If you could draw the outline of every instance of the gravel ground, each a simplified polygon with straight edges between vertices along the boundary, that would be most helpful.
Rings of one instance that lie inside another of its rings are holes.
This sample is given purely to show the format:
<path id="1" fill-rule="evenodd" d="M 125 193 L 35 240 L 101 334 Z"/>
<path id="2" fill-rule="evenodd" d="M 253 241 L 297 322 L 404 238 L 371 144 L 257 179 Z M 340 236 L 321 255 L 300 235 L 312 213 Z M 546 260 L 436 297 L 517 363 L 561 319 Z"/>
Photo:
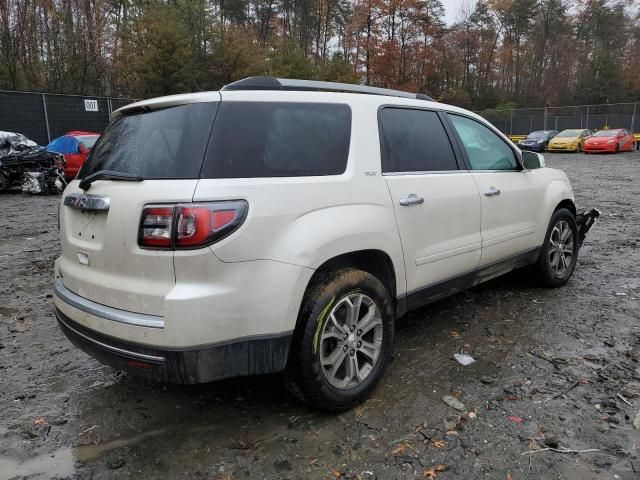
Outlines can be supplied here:
<path id="1" fill-rule="evenodd" d="M 56 223 L 57 198 L 7 194 L 0 197 L 4 212 L 0 219 L 0 480 L 23 476 L 37 478 L 310 478 L 411 479 L 415 478 L 564 479 L 640 479 L 640 432 L 631 424 L 640 409 L 640 153 L 615 155 L 546 155 L 549 165 L 565 169 L 573 183 L 579 207 L 599 207 L 603 213 L 582 250 L 576 272 L 567 286 L 556 290 L 538 289 L 524 274 L 511 274 L 412 313 L 399 323 L 395 360 L 370 401 L 352 411 L 335 416 L 318 413 L 297 402 L 285 392 L 276 376 L 239 379 L 198 386 L 165 386 L 142 381 L 103 366 L 74 347 L 61 334 L 52 315 L 51 296 L 52 267 L 59 250 Z M 473 355 L 478 362 L 464 368 L 451 358 L 460 351 Z M 449 407 L 441 398 L 450 394 L 465 404 L 466 414 Z"/>

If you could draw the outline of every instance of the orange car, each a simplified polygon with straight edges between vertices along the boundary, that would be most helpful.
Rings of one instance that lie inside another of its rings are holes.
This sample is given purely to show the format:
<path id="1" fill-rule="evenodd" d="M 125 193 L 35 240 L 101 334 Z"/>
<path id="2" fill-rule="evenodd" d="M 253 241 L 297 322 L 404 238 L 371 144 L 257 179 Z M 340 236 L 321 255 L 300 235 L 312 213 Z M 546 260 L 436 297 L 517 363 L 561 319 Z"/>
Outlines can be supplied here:
<path id="1" fill-rule="evenodd" d="M 622 151 L 632 151 L 634 147 L 635 138 L 627 129 L 611 129 L 609 130 L 601 130 L 594 133 L 593 135 L 586 139 L 583 145 L 583 152 L 586 153 L 604 152 L 611 153 L 616 153 Z"/>

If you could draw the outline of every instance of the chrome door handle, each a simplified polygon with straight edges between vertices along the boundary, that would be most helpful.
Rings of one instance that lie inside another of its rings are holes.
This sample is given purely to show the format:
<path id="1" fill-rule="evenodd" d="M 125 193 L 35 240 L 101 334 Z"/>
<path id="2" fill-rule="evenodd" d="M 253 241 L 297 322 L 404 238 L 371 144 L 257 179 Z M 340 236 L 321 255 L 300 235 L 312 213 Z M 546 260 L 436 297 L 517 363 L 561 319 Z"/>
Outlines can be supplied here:
<path id="1" fill-rule="evenodd" d="M 407 197 L 399 200 L 400 205 L 405 206 L 419 205 L 424 203 L 424 198 L 419 196 L 415 194 L 411 194 Z"/>
<path id="2" fill-rule="evenodd" d="M 500 195 L 501 191 L 495 187 L 491 186 L 488 190 L 484 192 L 484 195 L 490 197 Z"/>

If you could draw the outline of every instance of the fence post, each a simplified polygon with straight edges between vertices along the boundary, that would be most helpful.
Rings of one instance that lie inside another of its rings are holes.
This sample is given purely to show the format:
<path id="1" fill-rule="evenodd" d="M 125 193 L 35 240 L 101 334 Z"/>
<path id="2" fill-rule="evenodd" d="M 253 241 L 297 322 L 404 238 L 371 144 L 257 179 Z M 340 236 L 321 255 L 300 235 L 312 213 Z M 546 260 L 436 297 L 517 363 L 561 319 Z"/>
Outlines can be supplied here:
<path id="1" fill-rule="evenodd" d="M 530 115 L 530 127 L 529 132 L 531 132 L 533 130 L 532 125 L 533 119 L 533 115 Z"/>
<path id="2" fill-rule="evenodd" d="M 510 135 L 513 135 L 513 109 L 511 109 L 510 112 Z"/>
<path id="3" fill-rule="evenodd" d="M 638 104 L 634 103 L 633 113 L 632 115 L 631 126 L 630 130 L 632 134 L 635 133 L 634 130 L 635 123 L 636 107 L 636 105 Z"/>
<path id="4" fill-rule="evenodd" d="M 585 128 L 588 129 L 589 127 L 589 105 L 587 105 L 586 122 Z"/>
<path id="5" fill-rule="evenodd" d="M 42 100 L 43 108 L 47 133 L 48 143 L 50 143 L 51 139 L 50 128 L 49 124 L 47 108 L 45 94 L 43 93 L 41 94 Z"/>
<path id="6" fill-rule="evenodd" d="M 546 105 L 544 108 L 544 130 L 547 130 L 547 123 L 548 111 Z"/>

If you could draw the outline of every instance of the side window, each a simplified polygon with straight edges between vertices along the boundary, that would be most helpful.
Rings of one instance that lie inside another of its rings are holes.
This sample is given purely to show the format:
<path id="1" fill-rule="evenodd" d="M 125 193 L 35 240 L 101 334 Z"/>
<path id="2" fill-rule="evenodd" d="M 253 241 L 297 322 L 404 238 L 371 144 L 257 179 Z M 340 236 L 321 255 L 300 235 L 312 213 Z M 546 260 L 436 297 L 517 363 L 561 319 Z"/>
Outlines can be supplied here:
<path id="1" fill-rule="evenodd" d="M 487 127 L 476 121 L 469 118 L 453 114 L 448 114 L 461 140 L 469 159 L 470 165 L 472 170 L 514 170 L 518 168 L 518 164 L 514 153 L 510 147 L 495 133 Z"/>
<path id="2" fill-rule="evenodd" d="M 221 103 L 218 111 L 202 171 L 201 178 L 255 178 L 340 175 L 345 172 L 349 153 L 351 129 L 351 108 L 344 104 L 269 102 L 230 102 Z"/>
<path id="3" fill-rule="evenodd" d="M 445 129 L 436 112 L 430 111 L 401 108 L 383 108 L 380 113 L 380 130 L 382 154 L 382 172 L 413 172 L 457 170 L 458 168 L 451 144 Z"/>

